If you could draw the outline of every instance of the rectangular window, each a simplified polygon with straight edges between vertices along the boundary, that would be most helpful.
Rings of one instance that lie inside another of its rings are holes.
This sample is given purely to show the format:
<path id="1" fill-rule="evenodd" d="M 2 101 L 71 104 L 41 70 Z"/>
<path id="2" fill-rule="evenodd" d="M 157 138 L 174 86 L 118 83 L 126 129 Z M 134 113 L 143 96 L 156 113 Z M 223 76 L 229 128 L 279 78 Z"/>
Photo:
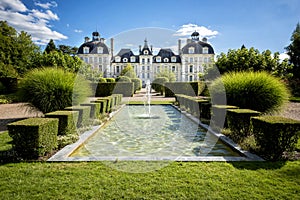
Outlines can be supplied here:
<path id="1" fill-rule="evenodd" d="M 147 70 L 150 71 L 150 66 L 147 66 Z"/>
<path id="2" fill-rule="evenodd" d="M 147 63 L 150 63 L 150 58 L 148 58 L 147 61 Z"/>
<path id="3" fill-rule="evenodd" d="M 208 49 L 209 48 L 205 47 L 203 49 L 203 54 L 208 54 Z"/>
<path id="4" fill-rule="evenodd" d="M 142 73 L 142 77 L 144 80 L 145 76 L 145 73 Z"/>
<path id="5" fill-rule="evenodd" d="M 190 65 L 189 70 L 190 73 L 193 73 L 193 67 L 194 66 Z"/>
<path id="6" fill-rule="evenodd" d="M 116 73 L 120 73 L 120 67 L 118 66 L 116 66 Z"/>
<path id="7" fill-rule="evenodd" d="M 172 72 L 175 72 L 176 71 L 176 67 L 174 66 L 172 66 Z"/>
<path id="8" fill-rule="evenodd" d="M 158 67 L 156 68 L 157 72 L 160 72 L 160 66 L 156 66 Z"/>
<path id="9" fill-rule="evenodd" d="M 190 58 L 190 63 L 194 62 L 193 61 L 193 57 Z"/>
<path id="10" fill-rule="evenodd" d="M 142 64 L 145 64 L 145 60 L 146 59 L 142 58 Z"/>
<path id="11" fill-rule="evenodd" d="M 147 78 L 149 79 L 150 78 L 150 74 L 148 72 L 147 74 Z"/>
<path id="12" fill-rule="evenodd" d="M 189 76 L 189 81 L 192 82 L 193 80 L 193 76 Z"/>
<path id="13" fill-rule="evenodd" d="M 102 63 L 102 59 L 103 58 L 99 57 L 99 63 Z"/>

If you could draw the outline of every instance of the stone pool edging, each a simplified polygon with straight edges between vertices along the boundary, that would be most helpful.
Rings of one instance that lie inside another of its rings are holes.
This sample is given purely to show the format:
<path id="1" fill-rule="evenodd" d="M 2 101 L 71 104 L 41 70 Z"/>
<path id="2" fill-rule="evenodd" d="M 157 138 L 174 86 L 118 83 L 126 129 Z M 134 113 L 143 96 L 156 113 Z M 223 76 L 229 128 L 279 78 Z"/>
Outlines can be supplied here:
<path id="1" fill-rule="evenodd" d="M 122 108 L 127 105 L 123 104 L 118 110 L 111 113 L 108 120 L 104 123 L 98 126 L 91 127 L 93 128 L 87 131 L 80 136 L 78 141 L 72 144 L 68 145 L 59 151 L 46 161 L 51 162 L 66 162 L 89 161 L 142 161 L 217 161 L 221 162 L 228 161 L 265 161 L 258 156 L 247 151 L 242 150 L 239 146 L 230 139 L 221 133 L 217 133 L 210 129 L 208 125 L 204 124 L 198 119 L 192 115 L 184 111 L 181 111 L 177 106 L 171 105 L 194 122 L 198 124 L 209 132 L 215 136 L 235 151 L 244 156 L 239 157 L 227 156 L 193 156 L 195 157 L 187 156 L 166 156 L 162 157 L 148 156 L 127 156 L 119 157 L 113 156 L 97 157 L 93 156 L 89 157 L 68 157 L 86 142 L 89 138 L 93 136 L 96 131 L 97 131 L 103 126 L 110 121 L 110 119 L 122 109 Z"/>

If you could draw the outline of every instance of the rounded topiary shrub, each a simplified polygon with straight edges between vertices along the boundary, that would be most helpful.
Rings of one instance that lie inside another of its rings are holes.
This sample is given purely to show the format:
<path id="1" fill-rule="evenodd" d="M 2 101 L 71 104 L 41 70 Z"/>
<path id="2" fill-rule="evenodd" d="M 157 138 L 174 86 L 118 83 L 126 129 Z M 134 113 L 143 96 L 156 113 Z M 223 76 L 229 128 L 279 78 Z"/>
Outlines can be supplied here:
<path id="1" fill-rule="evenodd" d="M 115 79 L 113 78 L 105 78 L 106 80 L 106 82 L 115 82 Z"/>
<path id="2" fill-rule="evenodd" d="M 126 83 L 131 82 L 131 79 L 129 77 L 125 76 L 118 76 L 120 77 L 116 78 L 116 82 L 128 82 Z"/>
<path id="3" fill-rule="evenodd" d="M 131 78 L 131 80 L 134 84 L 134 92 L 135 92 L 141 89 L 142 87 L 142 80 L 138 78 Z"/>
<path id="4" fill-rule="evenodd" d="M 213 98 L 218 98 L 222 93 L 225 87 L 226 96 L 228 105 L 232 105 L 237 106 L 240 108 L 245 108 L 266 113 L 276 111 L 280 109 L 282 105 L 288 101 L 289 96 L 289 92 L 287 88 L 284 83 L 277 78 L 266 72 L 233 72 L 224 75 L 213 82 L 210 87 L 210 93 Z M 224 87 L 221 87 L 223 83 Z"/>
<path id="5" fill-rule="evenodd" d="M 156 80 L 155 78 L 151 84 L 152 88 L 153 89 L 157 92 L 161 92 L 159 93 L 163 94 L 165 90 L 164 89 L 164 84 L 167 82 L 169 82 L 169 79 L 165 77 L 157 77 Z"/>
<path id="6" fill-rule="evenodd" d="M 72 73 L 64 71 L 63 69 L 55 68 L 43 68 L 41 69 L 35 69 L 26 74 L 20 83 L 20 87 L 18 95 L 22 101 L 27 102 L 44 113 L 46 113 L 62 109 L 69 106 L 76 105 L 82 103 L 85 99 L 90 93 L 90 86 L 88 82 L 82 77 Z"/>

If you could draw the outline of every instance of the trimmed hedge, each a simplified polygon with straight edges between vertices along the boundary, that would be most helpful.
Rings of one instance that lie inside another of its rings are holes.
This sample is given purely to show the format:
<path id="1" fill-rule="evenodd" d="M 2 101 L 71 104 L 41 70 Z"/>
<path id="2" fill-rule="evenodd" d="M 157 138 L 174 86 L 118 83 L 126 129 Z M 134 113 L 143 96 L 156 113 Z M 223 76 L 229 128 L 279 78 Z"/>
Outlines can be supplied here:
<path id="1" fill-rule="evenodd" d="M 105 81 L 111 83 L 112 82 L 116 82 L 114 78 L 104 78 L 107 80 Z"/>
<path id="2" fill-rule="evenodd" d="M 101 104 L 99 103 L 86 103 L 82 104 L 79 105 L 83 106 L 90 106 L 91 108 L 90 114 L 90 118 L 94 119 L 98 118 L 98 117 L 100 113 L 100 108 Z"/>
<path id="3" fill-rule="evenodd" d="M 52 118 L 58 118 L 59 120 L 58 131 L 58 135 L 68 135 L 76 133 L 76 127 L 78 120 L 79 112 L 77 111 L 56 111 L 54 112 L 53 112 L 45 114 L 45 117 Z"/>
<path id="4" fill-rule="evenodd" d="M 114 89 L 113 94 L 121 94 L 125 97 L 129 97 L 133 96 L 134 92 L 134 83 L 130 82 L 131 83 L 117 83 Z"/>
<path id="5" fill-rule="evenodd" d="M 53 150 L 57 147 L 57 143 L 58 123 L 59 119 L 47 118 L 31 118 L 12 123 L 7 125 L 9 133 L 9 136 L 13 139 L 12 144 L 13 148 L 16 152 L 18 156 L 27 159 L 33 159 L 38 157 L 43 156 L 47 153 L 51 152 Z"/>
<path id="6" fill-rule="evenodd" d="M 141 90 L 142 86 L 142 80 L 138 78 L 131 78 L 131 82 L 135 83 L 134 84 L 134 93 L 136 93 L 136 91 Z"/>
<path id="7" fill-rule="evenodd" d="M 109 82 L 105 83 L 98 83 L 96 90 L 95 96 L 98 97 L 103 97 L 110 96 L 113 94 L 121 94 L 125 97 L 131 97 L 134 93 L 134 83 L 130 82 L 131 83 L 122 83 L 124 82 L 116 83 Z"/>
<path id="8" fill-rule="evenodd" d="M 251 117 L 251 121 L 253 128 L 253 132 L 256 142 L 259 147 L 261 152 L 267 159 L 273 160 L 277 160 L 283 157 L 282 156 L 283 152 L 288 151 L 294 151 L 295 147 L 300 136 L 300 121 L 295 120 L 279 116 L 262 116 L 258 117 Z"/>
<path id="9" fill-rule="evenodd" d="M 190 96 L 199 96 L 203 91 L 205 87 L 205 83 L 202 81 L 198 81 L 200 82 L 167 82 L 164 84 L 165 88 L 165 97 L 174 97 L 176 93 L 177 94 L 182 94 Z"/>
<path id="10" fill-rule="evenodd" d="M 105 114 L 106 113 L 107 101 L 108 100 L 94 100 L 96 101 L 91 101 L 91 103 L 99 103 L 100 105 L 100 111 L 99 109 L 100 114 Z"/>
<path id="11" fill-rule="evenodd" d="M 119 83 L 123 82 L 130 83 L 131 81 L 131 79 L 129 77 L 125 76 L 120 76 L 116 78 L 116 82 L 120 82 Z"/>
<path id="12" fill-rule="evenodd" d="M 106 108 L 105 112 L 107 113 L 111 112 L 112 106 L 112 102 L 113 104 L 112 99 L 113 99 L 112 96 L 110 96 L 106 97 L 99 98 L 96 100 L 105 100 L 106 102 Z"/>
<path id="13" fill-rule="evenodd" d="M 89 106 L 73 106 L 71 107 L 66 107 L 65 110 L 75 111 L 79 111 L 79 115 L 77 125 L 77 127 L 81 127 L 84 126 L 89 125 L 89 121 L 90 117 L 91 107 Z"/>
<path id="14" fill-rule="evenodd" d="M 228 127 L 227 123 L 227 119 L 226 112 L 227 114 L 227 109 L 238 109 L 238 107 L 230 105 L 213 105 L 212 108 L 212 127 L 218 131 L 224 127 L 225 128 L 227 128 Z"/>
<path id="15" fill-rule="evenodd" d="M 248 109 L 228 109 L 227 112 L 227 120 L 228 126 L 231 131 L 232 139 L 236 141 L 236 142 L 240 142 L 246 138 L 246 137 L 250 136 L 252 132 L 251 127 L 251 117 L 259 116 L 261 114 L 260 112 Z"/>
<path id="16" fill-rule="evenodd" d="M 169 79 L 165 77 L 159 77 L 155 79 L 154 79 L 152 83 L 151 84 L 151 88 L 155 90 L 157 92 L 159 92 L 162 96 L 163 94 L 165 91 L 164 83 L 165 84 L 167 82 L 169 82 Z"/>

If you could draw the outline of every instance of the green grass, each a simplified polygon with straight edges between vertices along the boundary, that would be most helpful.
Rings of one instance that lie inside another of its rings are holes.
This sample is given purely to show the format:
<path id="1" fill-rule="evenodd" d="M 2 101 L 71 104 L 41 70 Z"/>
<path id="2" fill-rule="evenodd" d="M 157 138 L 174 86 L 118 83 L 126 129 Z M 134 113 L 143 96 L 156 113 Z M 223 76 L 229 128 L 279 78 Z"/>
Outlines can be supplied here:
<path id="1" fill-rule="evenodd" d="M 300 103 L 300 97 L 291 97 L 290 96 L 289 101 L 294 102 Z"/>
<path id="2" fill-rule="evenodd" d="M 0 199 L 120 199 L 124 198 L 131 199 L 297 199 L 300 192 L 300 161 L 272 162 L 171 162 L 163 168 L 145 173 L 128 173 L 116 170 L 116 168 L 121 167 L 128 166 L 127 170 L 134 169 L 145 169 L 153 164 L 153 162 L 118 162 L 108 165 L 103 162 L 78 162 L 68 163 L 62 162 L 58 163 L 36 162 L 0 163 Z M 10 138 L 6 131 L 0 134 L 0 151 L 5 151 L 11 149 Z"/>
<path id="3" fill-rule="evenodd" d="M 115 170 L 100 162 L 60 163 L 21 163 L 7 164 L 0 166 L 0 199 L 120 199 L 124 198 L 131 199 L 298 199 L 300 191 L 300 162 L 268 162 L 264 163 L 260 162 L 237 162 L 233 163 L 219 162 L 174 162 L 166 167 L 159 170 L 147 173 L 127 173 Z M 137 166 L 143 162 L 134 162 Z"/>

